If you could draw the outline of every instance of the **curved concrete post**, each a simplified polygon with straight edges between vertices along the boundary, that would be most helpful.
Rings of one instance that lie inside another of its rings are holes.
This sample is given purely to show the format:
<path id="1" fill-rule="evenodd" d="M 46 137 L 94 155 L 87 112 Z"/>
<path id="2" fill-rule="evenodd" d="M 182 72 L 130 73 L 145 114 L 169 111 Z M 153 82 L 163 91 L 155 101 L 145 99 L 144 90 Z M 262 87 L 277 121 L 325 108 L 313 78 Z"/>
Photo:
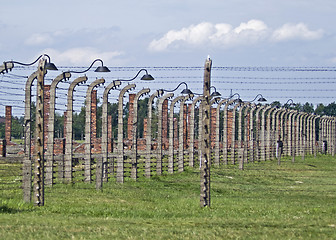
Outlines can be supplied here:
<path id="1" fill-rule="evenodd" d="M 333 117 L 329 117 L 329 136 L 328 134 L 329 138 L 330 144 L 329 154 L 333 155 L 334 149 L 333 133 L 334 127 L 333 129 L 333 124 L 334 120 Z"/>
<path id="2" fill-rule="evenodd" d="M 36 71 L 28 77 L 25 88 L 25 107 L 24 122 L 25 150 L 25 154 L 23 162 L 23 177 L 22 181 L 23 191 L 23 198 L 25 202 L 31 202 L 32 180 L 32 172 L 31 139 L 31 90 L 32 84 L 35 79 L 37 79 L 38 71 Z"/>
<path id="3" fill-rule="evenodd" d="M 327 153 L 330 154 L 331 145 L 330 136 L 330 117 L 328 116 L 326 117 L 325 126 L 326 132 L 327 148 Z"/>
<path id="4" fill-rule="evenodd" d="M 229 101 L 227 100 L 229 99 L 223 99 L 218 103 L 216 113 L 216 121 L 215 138 L 216 136 L 215 145 L 215 160 L 214 162 L 216 166 L 219 166 L 220 162 L 220 109 L 223 104 Z"/>
<path id="5" fill-rule="evenodd" d="M 323 142 L 323 116 L 320 116 L 318 126 L 319 131 L 318 134 L 319 141 L 318 142 L 318 152 L 322 153 L 323 151 L 322 152 Z"/>
<path id="6" fill-rule="evenodd" d="M 242 138 L 243 120 L 243 109 L 245 108 L 245 104 L 243 103 L 242 103 L 238 111 L 238 134 L 237 147 L 238 147 L 237 151 L 238 151 L 237 155 L 239 167 L 239 169 L 243 170 L 243 159 L 242 146 L 243 142 Z"/>
<path id="7" fill-rule="evenodd" d="M 232 111 L 233 111 L 232 118 L 232 130 L 231 147 L 231 159 L 233 166 L 235 163 L 235 141 L 236 143 L 235 138 L 235 134 L 236 118 L 236 111 L 238 107 L 241 107 L 241 103 L 237 103 L 234 107 Z"/>
<path id="8" fill-rule="evenodd" d="M 168 154 L 169 152 L 168 161 L 168 171 L 169 173 L 173 173 L 174 169 L 174 108 L 176 103 L 183 100 L 186 97 L 184 96 L 179 96 L 172 100 L 171 106 L 170 104 L 169 119 L 169 147 Z"/>
<path id="9" fill-rule="evenodd" d="M 247 111 L 249 104 L 250 103 L 242 103 L 240 107 L 238 117 L 239 115 L 238 122 L 238 159 L 239 169 L 242 170 L 244 169 L 244 164 L 245 158 L 244 151 L 246 144 L 246 140 L 247 136 L 246 131 L 247 133 L 247 125 L 245 120 L 247 115 Z M 244 142 L 243 139 L 243 128 L 244 130 Z M 244 113 L 243 111 L 244 109 Z"/>
<path id="10" fill-rule="evenodd" d="M 254 113 L 255 109 L 256 111 L 257 105 L 253 104 L 252 103 L 250 110 L 250 119 L 249 117 L 250 126 L 249 137 L 250 135 L 249 150 L 249 162 L 251 162 L 253 163 L 255 159 L 255 134 Z"/>
<path id="11" fill-rule="evenodd" d="M 312 120 L 314 117 L 311 113 L 309 116 L 308 114 L 307 121 L 307 154 L 308 152 L 311 156 L 312 154 Z"/>
<path id="12" fill-rule="evenodd" d="M 138 126 L 137 128 L 138 122 L 138 102 L 140 98 L 141 97 L 149 93 L 150 91 L 150 89 L 149 88 L 145 88 L 136 93 L 134 100 L 133 107 L 134 112 L 132 124 L 132 145 L 131 164 L 131 178 L 135 180 L 136 180 L 138 176 L 137 177 L 138 168 L 137 170 L 138 159 L 137 152 Z"/>
<path id="13" fill-rule="evenodd" d="M 251 103 L 249 102 L 247 103 L 245 103 L 246 108 L 245 109 L 243 117 L 244 117 L 244 134 L 243 151 L 243 164 L 246 163 L 248 163 L 249 155 L 248 153 L 249 149 L 249 145 L 250 141 L 249 140 L 251 131 L 250 130 L 250 125 L 249 127 L 250 121 L 249 114 L 250 114 L 252 107 Z"/>
<path id="14" fill-rule="evenodd" d="M 328 152 L 329 145 L 328 136 L 328 120 L 327 116 L 323 116 L 322 126 L 323 132 L 322 130 L 323 134 L 323 145 L 321 146 L 324 146 L 324 141 L 326 141 L 327 145 L 327 147 L 326 148 L 322 148 L 323 152 L 323 153 L 327 154 Z"/>
<path id="15" fill-rule="evenodd" d="M 212 144 L 211 144 L 213 137 L 212 137 L 214 134 L 215 138 L 215 147 L 216 145 L 216 137 L 217 139 L 216 130 L 216 126 L 219 125 L 219 121 L 218 123 L 216 120 L 215 118 L 215 129 L 213 129 L 213 123 L 211 123 L 212 122 L 212 118 L 213 114 L 212 115 L 213 110 L 216 110 L 216 116 L 217 114 L 217 108 L 212 108 L 212 105 L 216 103 L 218 104 L 220 99 L 220 97 L 211 97 L 210 95 L 210 127 L 210 133 L 209 131 L 210 139 L 210 155 L 213 150 L 212 149 Z M 211 157 L 209 164 L 210 167 L 212 163 L 212 159 Z M 217 166 L 219 164 L 218 162 Z M 218 138 L 219 140 L 219 135 Z"/>
<path id="16" fill-rule="evenodd" d="M 298 144 L 298 155 L 304 156 L 303 155 L 303 119 L 304 113 L 300 113 L 298 117 L 298 142 L 297 140 Z"/>
<path id="17" fill-rule="evenodd" d="M 302 119 L 302 145 L 303 149 L 302 154 L 302 159 L 304 160 L 306 154 L 307 148 L 307 120 L 308 114 L 306 113 L 304 113 Z"/>
<path id="18" fill-rule="evenodd" d="M 296 111 L 294 111 L 294 114 L 292 116 L 292 123 L 293 127 L 292 134 L 292 160 L 293 164 L 295 162 L 295 158 L 297 154 L 297 140 L 298 130 L 297 119 L 299 115 L 300 114 Z"/>
<path id="19" fill-rule="evenodd" d="M 53 174 L 54 168 L 53 170 L 54 160 L 54 139 L 55 117 L 55 109 L 56 93 L 56 89 L 59 82 L 69 79 L 71 76 L 70 72 L 66 72 L 59 75 L 52 81 L 50 89 L 50 100 L 48 124 L 48 130 L 47 137 L 48 135 L 47 144 L 46 158 L 45 183 L 47 185 L 52 185 L 53 183 Z"/>
<path id="20" fill-rule="evenodd" d="M 257 110 L 256 111 L 255 119 L 256 124 L 255 133 L 255 144 L 256 142 L 255 148 L 256 152 L 255 153 L 255 160 L 260 161 L 261 152 L 261 133 L 262 135 L 261 126 L 262 126 L 260 118 L 260 111 L 261 111 L 267 106 L 258 106 Z"/>
<path id="21" fill-rule="evenodd" d="M 157 156 L 156 171 L 158 175 L 161 175 L 162 173 L 162 159 L 163 155 L 162 142 L 162 129 L 163 111 L 163 105 L 164 101 L 173 97 L 175 95 L 172 93 L 168 93 L 159 99 L 158 106 L 158 128 L 157 147 Z"/>
<path id="22" fill-rule="evenodd" d="M 266 119 L 266 112 L 270 110 L 272 108 L 271 106 L 266 106 L 262 112 L 261 121 L 261 139 L 260 137 L 261 143 L 261 159 L 262 161 L 266 161 L 266 140 L 267 142 L 266 135 L 266 123 L 265 125 Z"/>
<path id="23" fill-rule="evenodd" d="M 81 83 L 85 83 L 87 81 L 87 77 L 83 76 L 76 79 L 70 84 L 70 86 L 68 90 L 67 99 L 67 109 L 66 114 L 67 112 L 66 125 L 66 133 L 65 137 L 66 141 L 65 146 L 65 154 L 64 159 L 65 163 L 64 168 L 64 174 L 65 180 L 68 184 L 72 182 L 72 160 L 73 148 L 72 150 L 73 142 L 73 132 L 72 128 L 73 124 L 73 96 L 74 88 Z"/>
<path id="24" fill-rule="evenodd" d="M 226 102 L 224 106 L 224 110 L 223 114 L 224 114 L 223 119 L 224 123 L 223 121 L 223 160 L 225 165 L 229 164 L 228 163 L 228 108 L 231 104 L 235 103 L 236 100 L 232 100 L 227 102 Z"/>
<path id="25" fill-rule="evenodd" d="M 193 98 L 194 94 L 190 94 L 186 96 L 180 102 L 179 121 L 179 139 L 178 158 L 178 172 L 183 172 L 184 170 L 184 149 L 185 141 L 184 143 L 185 138 L 184 133 L 184 129 L 188 126 L 184 126 L 184 107 L 185 101 L 186 101 Z"/>
<path id="26" fill-rule="evenodd" d="M 331 117 L 331 133 L 330 135 L 332 143 L 332 151 L 331 153 L 333 157 L 335 156 L 336 146 L 335 131 L 336 133 L 336 124 L 335 117 Z"/>
<path id="27" fill-rule="evenodd" d="M 273 154 L 276 159 L 277 157 L 277 141 L 281 139 L 281 134 L 280 119 L 283 111 L 286 111 L 282 108 L 279 109 L 278 108 L 275 114 L 274 131 L 274 148 L 273 150 L 274 154 Z"/>
<path id="28" fill-rule="evenodd" d="M 117 153 L 117 177 L 116 181 L 119 183 L 123 183 L 124 181 L 124 153 L 123 132 L 123 100 L 125 93 L 132 89 L 133 89 L 137 86 L 134 84 L 130 84 L 126 86 L 120 91 L 120 92 L 118 100 L 118 132 Z"/>
<path id="29" fill-rule="evenodd" d="M 285 109 L 280 113 L 279 118 L 280 116 L 279 120 L 280 124 L 279 128 L 280 134 L 279 134 L 281 142 L 282 141 L 284 141 L 285 137 L 285 133 L 284 118 L 287 113 L 287 109 Z"/>
<path id="30" fill-rule="evenodd" d="M 278 109 L 276 109 L 272 107 L 268 112 L 266 127 L 267 131 L 266 132 L 266 160 L 271 160 L 273 143 L 274 143 L 273 138 L 273 131 L 272 127 L 273 125 L 272 123 L 276 120 L 271 116 L 273 116 L 273 112 L 274 112 Z"/>
<path id="31" fill-rule="evenodd" d="M 312 141 L 313 153 L 314 157 L 316 157 L 318 149 L 317 150 L 317 145 L 318 141 L 317 143 L 316 127 L 316 122 L 318 118 L 319 120 L 320 116 L 316 115 L 318 116 L 314 116 L 312 124 Z"/>
<path id="32" fill-rule="evenodd" d="M 319 120 L 320 116 L 316 115 L 314 115 L 312 121 L 312 140 L 311 138 L 312 144 L 312 155 L 313 153 L 314 157 L 316 157 L 317 149 L 316 127 L 316 122 L 318 118 Z"/>
<path id="33" fill-rule="evenodd" d="M 203 134 L 203 97 L 202 95 L 202 100 L 199 105 L 199 113 L 198 130 L 198 157 L 199 165 L 200 169 L 202 165 L 202 156 L 203 146 L 204 142 L 200 139 L 204 139 Z"/>
<path id="34" fill-rule="evenodd" d="M 147 128 L 146 133 L 147 131 L 146 140 L 146 154 L 145 171 L 145 175 L 146 177 L 150 178 L 151 174 L 151 168 L 152 148 L 152 106 L 154 103 L 154 99 L 161 96 L 163 94 L 163 90 L 157 90 L 149 97 L 148 104 L 147 124 Z M 162 113 L 162 104 L 161 106 L 161 115 Z M 162 129 L 162 124 L 161 125 L 161 131 Z M 162 122 L 162 118 L 161 121 Z"/>
<path id="35" fill-rule="evenodd" d="M 121 81 L 117 80 L 115 80 L 107 86 L 104 90 L 103 96 L 102 113 L 102 134 L 101 147 L 101 151 L 102 157 L 98 159 L 97 158 L 96 175 L 96 189 L 102 189 L 103 179 L 108 179 L 107 167 L 108 159 L 108 105 L 108 95 L 110 91 L 115 89 L 121 85 Z"/>
<path id="36" fill-rule="evenodd" d="M 331 133 L 330 124 L 330 117 L 328 117 L 330 116 L 326 117 L 325 125 L 326 129 L 326 133 L 327 145 L 327 153 L 330 154 L 331 152 L 331 147 L 332 143 L 330 137 L 330 131 Z"/>
<path id="37" fill-rule="evenodd" d="M 294 110 L 290 110 L 288 117 L 288 139 L 287 137 L 288 143 L 287 142 L 288 150 L 288 156 L 292 156 L 292 162 L 294 161 L 295 155 L 293 154 L 294 150 L 293 151 L 293 146 L 294 140 L 293 142 L 294 136 L 294 123 L 293 125 L 294 120 L 293 120 L 295 112 Z"/>
<path id="38" fill-rule="evenodd" d="M 86 99 L 85 120 L 85 147 L 84 166 L 84 182 L 90 183 L 91 181 L 91 109 L 92 93 L 93 89 L 101 84 L 105 83 L 105 79 L 101 78 L 102 79 L 97 79 L 89 85 L 89 86 L 86 93 Z"/>
<path id="39" fill-rule="evenodd" d="M 326 116 L 325 123 L 324 121 L 325 131 L 325 138 L 327 142 L 327 146 L 326 150 L 327 148 L 326 153 L 329 154 L 330 152 L 330 144 L 331 146 L 330 137 L 330 120 L 329 116 Z"/>
<path id="40" fill-rule="evenodd" d="M 290 118 L 291 110 L 287 110 L 284 116 L 284 120 L 283 118 L 284 124 L 284 131 L 285 133 L 283 141 L 284 143 L 284 151 L 285 155 L 290 156 L 290 150 L 289 152 L 290 144 L 289 145 L 291 136 L 290 135 L 291 129 L 291 125 L 289 124 Z"/>
<path id="41" fill-rule="evenodd" d="M 277 135 L 277 124 L 278 114 L 281 109 L 275 109 L 272 114 L 272 127 L 271 125 L 272 131 L 271 136 L 271 140 L 270 140 L 272 144 L 271 145 L 271 151 L 270 156 L 271 158 L 275 158 L 276 149 Z"/>
<path id="42" fill-rule="evenodd" d="M 204 96 L 200 96 L 193 100 L 191 107 L 190 118 L 190 137 L 189 156 L 189 165 L 190 167 L 194 167 L 194 149 L 195 129 L 195 112 L 196 104 L 201 101 L 202 101 L 203 97 Z M 198 147 L 198 153 L 200 149 Z M 200 143 L 201 142 L 197 143 L 200 144 Z"/>
<path id="43" fill-rule="evenodd" d="M 300 120 L 302 113 L 298 112 L 296 115 L 296 131 L 295 138 L 296 136 L 295 143 L 295 156 L 299 156 L 300 154 Z"/>

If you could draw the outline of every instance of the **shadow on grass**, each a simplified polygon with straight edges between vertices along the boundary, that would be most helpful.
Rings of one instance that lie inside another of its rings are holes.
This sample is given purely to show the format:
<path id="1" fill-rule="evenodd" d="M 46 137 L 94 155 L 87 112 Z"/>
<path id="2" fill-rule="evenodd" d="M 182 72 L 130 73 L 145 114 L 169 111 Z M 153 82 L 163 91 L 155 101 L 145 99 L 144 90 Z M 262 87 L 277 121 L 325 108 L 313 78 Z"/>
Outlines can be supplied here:
<path id="1" fill-rule="evenodd" d="M 17 209 L 9 207 L 5 205 L 1 205 L 0 208 L 0 213 L 4 213 L 11 214 L 22 212 L 22 210 Z"/>

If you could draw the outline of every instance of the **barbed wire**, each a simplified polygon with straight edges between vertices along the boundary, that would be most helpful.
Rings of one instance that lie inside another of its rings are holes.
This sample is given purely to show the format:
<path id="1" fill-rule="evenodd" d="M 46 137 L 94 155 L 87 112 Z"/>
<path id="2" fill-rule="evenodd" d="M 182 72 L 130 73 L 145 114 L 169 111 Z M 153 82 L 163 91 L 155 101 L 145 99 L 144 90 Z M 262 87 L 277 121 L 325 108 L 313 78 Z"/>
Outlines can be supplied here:
<path id="1" fill-rule="evenodd" d="M 296 71 L 294 72 L 301 71 L 314 71 L 312 72 L 320 71 L 324 72 L 329 71 L 336 71 L 336 67 L 330 66 L 301 66 L 297 67 L 283 66 L 213 66 L 211 70 L 224 71 Z M 113 67 L 107 66 L 112 71 L 137 71 L 140 69 L 144 69 L 156 71 L 170 70 L 181 71 L 203 71 L 205 67 L 197 66 L 131 66 L 123 67 L 121 66 L 117 67 Z M 68 71 L 69 69 L 73 70 L 74 69 L 87 69 L 87 66 L 58 66 L 58 70 Z M 15 66 L 15 69 L 18 70 L 36 69 L 36 66 Z M 92 73 L 94 70 L 93 68 L 87 71 Z"/>

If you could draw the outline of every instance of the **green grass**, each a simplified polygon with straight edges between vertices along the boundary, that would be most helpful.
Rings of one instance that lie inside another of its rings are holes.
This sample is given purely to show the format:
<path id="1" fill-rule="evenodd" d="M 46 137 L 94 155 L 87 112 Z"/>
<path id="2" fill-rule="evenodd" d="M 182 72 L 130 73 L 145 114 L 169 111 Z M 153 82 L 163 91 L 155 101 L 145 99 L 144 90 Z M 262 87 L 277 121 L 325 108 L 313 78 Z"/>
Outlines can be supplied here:
<path id="1" fill-rule="evenodd" d="M 36 207 L 22 202 L 22 192 L 19 188 L 18 178 L 9 179 L 16 187 L 11 186 L 2 191 L 0 197 L 0 239 L 7 239 L 172 239 L 336 239 L 336 158 L 329 156 L 320 156 L 316 158 L 308 157 L 304 161 L 299 157 L 294 164 L 290 159 L 285 159 L 279 167 L 275 161 L 261 162 L 245 165 L 245 170 L 241 171 L 232 165 L 211 168 L 211 208 L 200 208 L 200 179 L 198 169 L 188 169 L 184 172 L 171 175 L 154 176 L 150 179 L 140 178 L 138 182 L 128 180 L 123 184 L 118 184 L 113 181 L 105 184 L 102 191 L 96 191 L 93 184 L 77 183 L 73 185 L 56 185 L 52 188 L 45 188 L 45 207 Z M 10 167 L 17 169 L 15 165 Z"/>

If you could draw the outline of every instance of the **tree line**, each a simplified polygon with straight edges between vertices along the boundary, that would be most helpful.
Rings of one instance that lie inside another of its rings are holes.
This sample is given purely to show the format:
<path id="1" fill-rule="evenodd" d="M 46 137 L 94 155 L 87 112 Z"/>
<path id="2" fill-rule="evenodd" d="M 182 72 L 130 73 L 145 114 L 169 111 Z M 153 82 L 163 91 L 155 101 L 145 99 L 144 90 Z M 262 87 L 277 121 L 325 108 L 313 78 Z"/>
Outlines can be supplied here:
<path id="1" fill-rule="evenodd" d="M 290 105 L 288 104 L 281 105 L 277 100 L 271 103 L 271 107 L 282 107 L 312 114 L 321 115 L 336 116 L 336 103 L 334 102 L 327 105 L 319 104 L 314 110 L 314 105 L 310 103 Z M 85 125 L 85 108 L 84 105 L 79 113 L 73 113 L 73 132 L 75 141 L 84 139 Z M 138 137 L 143 137 L 144 124 L 144 120 L 147 116 L 149 98 L 145 98 L 138 101 Z M 12 131 L 11 136 L 15 139 L 20 139 L 24 138 L 24 117 L 12 116 Z M 108 103 L 108 115 L 112 115 L 112 129 L 113 137 L 117 138 L 118 107 L 118 103 Z M 64 134 L 64 115 L 57 113 L 55 115 L 55 138 L 63 138 Z M 101 119 L 102 115 L 102 107 L 98 101 L 97 112 L 97 138 L 101 137 L 102 121 Z M 124 129 L 125 137 L 127 137 L 127 121 L 129 114 L 129 102 L 124 107 L 123 115 L 124 123 Z M 157 109 L 153 108 L 152 131 L 155 139 L 157 130 Z M 5 139 L 5 117 L 0 117 L 0 139 Z M 35 124 L 35 105 L 33 102 L 31 111 L 32 115 L 32 122 L 31 126 L 32 134 L 34 134 Z M 176 118 L 178 118 L 179 114 L 176 114 Z"/>

